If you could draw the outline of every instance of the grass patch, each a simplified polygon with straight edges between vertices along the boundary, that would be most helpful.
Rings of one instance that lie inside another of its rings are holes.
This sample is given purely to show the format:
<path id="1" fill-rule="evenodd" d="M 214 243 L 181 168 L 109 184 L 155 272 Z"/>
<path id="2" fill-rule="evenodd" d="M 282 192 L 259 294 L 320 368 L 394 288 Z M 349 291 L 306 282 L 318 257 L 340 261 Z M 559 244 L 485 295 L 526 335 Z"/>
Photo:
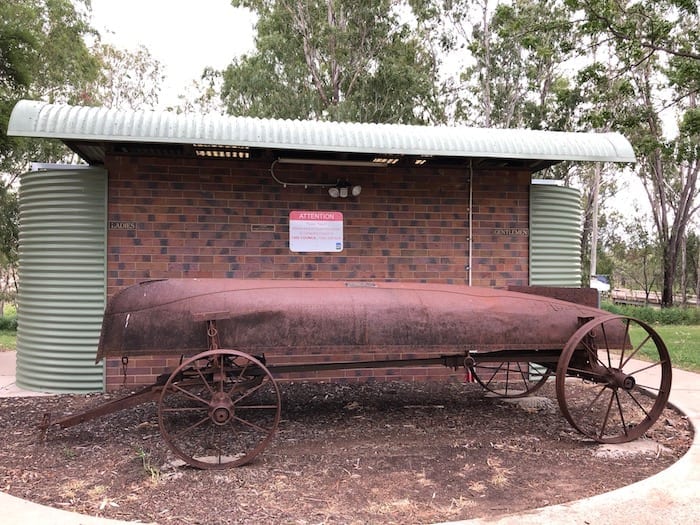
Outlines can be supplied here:
<path id="1" fill-rule="evenodd" d="M 696 372 L 700 372 L 700 325 L 656 325 L 652 327 L 662 338 L 668 349 L 673 367 Z M 642 329 L 633 325 L 631 332 L 631 337 L 634 342 L 639 342 L 646 334 Z M 644 345 L 647 347 L 654 345 Z M 644 348 L 641 353 L 644 354 Z"/>
<path id="2" fill-rule="evenodd" d="M 16 350 L 17 326 L 17 314 L 16 305 L 9 303 L 5 303 L 4 311 L 0 317 L 0 352 L 5 351 L 11 351 Z"/>
<path id="3" fill-rule="evenodd" d="M 0 330 L 0 351 L 9 351 L 16 350 L 16 342 L 17 334 L 16 330 Z"/>

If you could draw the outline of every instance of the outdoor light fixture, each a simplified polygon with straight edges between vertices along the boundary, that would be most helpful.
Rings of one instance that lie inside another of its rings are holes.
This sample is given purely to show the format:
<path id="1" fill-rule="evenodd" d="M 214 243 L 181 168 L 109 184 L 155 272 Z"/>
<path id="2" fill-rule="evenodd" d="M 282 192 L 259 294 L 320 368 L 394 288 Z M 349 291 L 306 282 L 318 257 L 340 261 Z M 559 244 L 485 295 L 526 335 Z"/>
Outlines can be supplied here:
<path id="1" fill-rule="evenodd" d="M 270 167 L 270 173 L 273 180 L 277 183 L 285 188 L 290 187 L 303 187 L 306 189 L 310 187 L 319 187 L 328 189 L 328 194 L 333 198 L 347 198 L 350 196 L 355 197 L 359 196 L 362 190 L 361 185 L 352 185 L 347 180 L 343 181 L 338 180 L 334 183 L 295 182 L 285 181 L 280 179 L 276 176 L 274 171 L 275 165 L 279 163 L 298 164 L 320 164 L 329 165 L 386 167 L 386 164 L 376 164 L 371 162 L 361 161 L 326 160 L 314 159 L 278 158 Z"/>
<path id="2" fill-rule="evenodd" d="M 336 184 L 328 189 L 329 195 L 333 198 L 346 198 L 350 196 L 355 197 L 359 196 L 362 189 L 360 185 L 351 185 L 348 181 L 344 181 Z"/>

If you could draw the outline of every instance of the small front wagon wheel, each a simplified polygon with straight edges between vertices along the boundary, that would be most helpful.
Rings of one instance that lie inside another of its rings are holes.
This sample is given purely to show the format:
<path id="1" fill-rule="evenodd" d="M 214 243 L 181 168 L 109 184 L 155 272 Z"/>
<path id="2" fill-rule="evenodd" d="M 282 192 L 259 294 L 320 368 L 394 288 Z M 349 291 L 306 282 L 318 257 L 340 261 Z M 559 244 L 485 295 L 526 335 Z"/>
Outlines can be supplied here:
<path id="1" fill-rule="evenodd" d="M 518 362 L 480 362 L 476 361 L 469 369 L 473 377 L 482 388 L 499 398 L 519 398 L 528 396 L 540 389 L 550 377 L 552 371 L 547 367 Z"/>
<path id="2" fill-rule="evenodd" d="M 204 352 L 186 360 L 171 374 L 162 391 L 158 406 L 158 417 L 161 434 L 175 455 L 190 465 L 199 468 L 216 469 L 240 466 L 249 462 L 259 454 L 271 441 L 280 420 L 281 406 L 279 389 L 269 371 L 261 361 L 243 352 L 217 349 Z"/>
<path id="3" fill-rule="evenodd" d="M 593 319 L 577 330 L 564 347 L 557 366 L 556 383 L 557 399 L 563 414 L 573 427 L 588 437 L 603 443 L 623 443 L 639 438 L 655 423 L 665 407 L 670 393 L 672 368 L 667 348 L 658 334 L 646 323 L 625 316 L 611 315 Z"/>

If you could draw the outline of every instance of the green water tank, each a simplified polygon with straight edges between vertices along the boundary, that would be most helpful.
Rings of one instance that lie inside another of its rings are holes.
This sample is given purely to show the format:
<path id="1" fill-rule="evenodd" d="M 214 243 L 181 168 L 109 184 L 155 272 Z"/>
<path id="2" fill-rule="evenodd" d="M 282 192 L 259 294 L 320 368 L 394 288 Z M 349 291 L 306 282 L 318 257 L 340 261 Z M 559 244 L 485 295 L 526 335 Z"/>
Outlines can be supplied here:
<path id="1" fill-rule="evenodd" d="M 104 169 L 72 166 L 59 169 L 54 167 L 28 172 L 20 177 L 19 202 L 20 217 L 17 358 L 17 385 L 24 389 L 47 392 L 87 392 L 104 390 L 104 367 L 94 363 L 106 297 L 106 208 L 107 174 Z"/>
<path id="2" fill-rule="evenodd" d="M 582 215 L 579 190 L 563 186 L 553 181 L 533 181 L 530 194 L 530 286 L 541 286 L 581 287 L 581 241 Z"/>

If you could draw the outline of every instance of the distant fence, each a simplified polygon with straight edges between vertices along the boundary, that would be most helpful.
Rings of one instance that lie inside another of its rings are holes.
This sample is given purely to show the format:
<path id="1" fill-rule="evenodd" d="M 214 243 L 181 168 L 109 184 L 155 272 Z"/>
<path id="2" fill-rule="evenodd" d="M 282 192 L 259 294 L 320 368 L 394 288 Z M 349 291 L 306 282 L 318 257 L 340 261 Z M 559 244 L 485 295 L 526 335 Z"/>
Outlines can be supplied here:
<path id="1" fill-rule="evenodd" d="M 613 302 L 617 304 L 644 305 L 657 305 L 661 304 L 661 293 L 656 291 L 649 292 L 648 299 L 645 291 L 639 290 L 633 290 L 621 288 L 615 288 L 610 292 L 610 296 Z M 690 306 L 698 306 L 698 301 L 697 296 L 693 295 L 686 295 L 686 304 Z M 681 295 L 674 295 L 674 305 L 679 306 L 683 304 Z"/>

